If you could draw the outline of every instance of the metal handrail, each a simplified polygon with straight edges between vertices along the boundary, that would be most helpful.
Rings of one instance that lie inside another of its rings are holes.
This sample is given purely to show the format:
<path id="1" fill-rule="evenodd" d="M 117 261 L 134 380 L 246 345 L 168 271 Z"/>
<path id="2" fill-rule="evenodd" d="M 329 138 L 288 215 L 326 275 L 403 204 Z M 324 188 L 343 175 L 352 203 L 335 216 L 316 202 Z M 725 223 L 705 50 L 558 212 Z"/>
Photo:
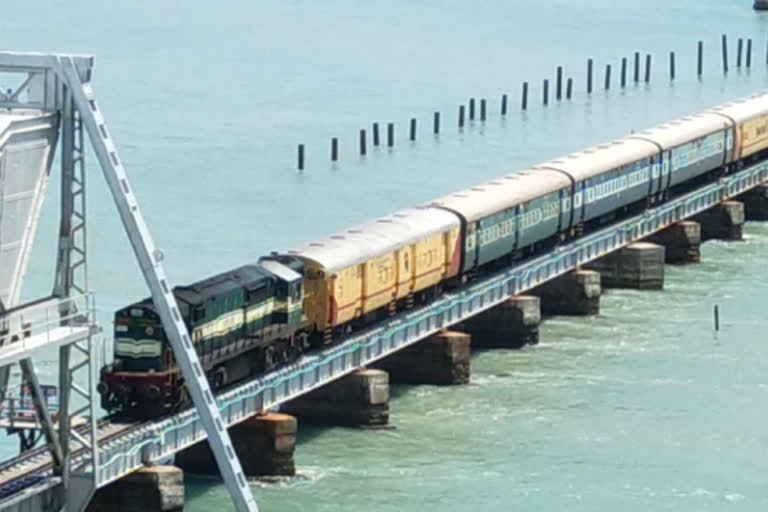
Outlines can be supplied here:
<path id="1" fill-rule="evenodd" d="M 51 341 L 51 332 L 62 327 L 83 327 L 95 325 L 95 299 L 93 293 L 88 293 L 62 298 L 52 298 L 32 303 L 27 306 L 22 306 L 0 315 L 0 347 L 10 344 L 23 343 L 33 335 L 44 334 L 47 342 Z"/>

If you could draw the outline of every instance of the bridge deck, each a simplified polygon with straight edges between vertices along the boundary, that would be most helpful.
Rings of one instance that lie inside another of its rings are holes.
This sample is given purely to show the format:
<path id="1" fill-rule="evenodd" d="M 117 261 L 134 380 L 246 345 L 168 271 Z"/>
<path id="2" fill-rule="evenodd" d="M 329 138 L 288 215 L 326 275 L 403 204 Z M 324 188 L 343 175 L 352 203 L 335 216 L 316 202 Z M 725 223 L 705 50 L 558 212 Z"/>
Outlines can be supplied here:
<path id="1" fill-rule="evenodd" d="M 768 179 L 768 163 L 760 163 L 637 216 L 618 223 L 534 259 L 443 296 L 435 302 L 355 334 L 336 346 L 304 356 L 296 363 L 251 380 L 217 396 L 224 420 L 231 425 L 285 402 L 429 336 L 441 329 L 461 321 L 586 263 L 643 238 L 678 221 L 683 220 L 747 190 Z M 196 411 L 192 409 L 167 418 L 141 424 L 118 424 L 106 422 L 99 426 L 100 450 L 98 485 L 103 486 L 152 461 L 163 459 L 205 438 L 205 433 Z M 41 482 L 50 480 L 50 460 L 44 448 L 28 451 L 0 465 L 0 507 L 21 510 L 22 505 L 36 498 L 30 487 L 45 490 Z"/>

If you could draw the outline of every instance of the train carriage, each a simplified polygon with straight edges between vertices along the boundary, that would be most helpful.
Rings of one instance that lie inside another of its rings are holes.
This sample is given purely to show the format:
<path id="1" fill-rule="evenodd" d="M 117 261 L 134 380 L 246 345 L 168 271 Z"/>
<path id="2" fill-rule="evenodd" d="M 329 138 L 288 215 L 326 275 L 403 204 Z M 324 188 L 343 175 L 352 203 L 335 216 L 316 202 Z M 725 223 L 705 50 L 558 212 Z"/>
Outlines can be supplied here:
<path id="1" fill-rule="evenodd" d="M 443 280 L 458 275 L 461 239 L 459 220 L 455 215 L 439 210 L 419 208 L 404 210 L 310 244 L 288 253 L 302 260 L 305 266 L 305 313 L 318 334 L 323 333 L 327 339 L 337 329 L 349 326 L 350 322 L 374 319 L 396 310 L 398 301 L 438 287 Z"/>
<path id="2" fill-rule="evenodd" d="M 613 213 L 617 208 L 639 203 L 647 198 L 657 195 L 665 189 L 665 176 L 660 164 L 659 149 L 655 144 L 648 141 L 626 138 L 600 145 L 541 164 L 535 169 L 552 169 L 564 172 L 573 179 L 574 187 L 572 204 L 577 221 L 589 222 Z"/>
<path id="3" fill-rule="evenodd" d="M 748 159 L 752 161 L 765 156 L 768 152 L 768 92 L 762 92 L 737 101 L 730 102 L 707 111 L 724 117 L 735 124 L 733 161 Z"/>
<path id="4" fill-rule="evenodd" d="M 570 197 L 571 181 L 562 173 L 550 170 L 533 172 L 528 170 L 517 172 L 435 200 L 429 205 L 452 212 L 461 217 L 464 242 L 461 267 L 464 273 L 502 259 L 520 249 L 530 246 L 535 242 L 555 235 L 570 226 L 570 218 L 561 218 L 561 211 L 567 206 Z"/>
<path id="5" fill-rule="evenodd" d="M 630 138 L 645 140 L 657 144 L 662 152 L 662 173 L 667 179 L 666 187 L 674 187 L 705 174 L 714 169 L 718 169 L 730 161 L 733 147 L 733 123 L 724 116 L 708 113 L 702 113 L 675 120 L 636 134 Z"/>

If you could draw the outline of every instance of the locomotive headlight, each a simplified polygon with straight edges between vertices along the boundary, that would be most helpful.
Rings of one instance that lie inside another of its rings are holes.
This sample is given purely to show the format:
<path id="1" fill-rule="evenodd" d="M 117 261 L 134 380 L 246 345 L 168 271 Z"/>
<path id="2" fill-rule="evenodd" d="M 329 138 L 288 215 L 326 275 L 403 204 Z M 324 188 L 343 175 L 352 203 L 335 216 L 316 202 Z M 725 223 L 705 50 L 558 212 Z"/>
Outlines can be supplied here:
<path id="1" fill-rule="evenodd" d="M 100 394 L 106 394 L 108 391 L 108 386 L 107 384 L 103 382 L 99 382 L 96 387 L 97 392 Z"/>
<path id="2" fill-rule="evenodd" d="M 154 333 L 154 329 L 150 326 L 151 327 L 146 327 L 145 332 L 147 336 L 152 336 Z"/>

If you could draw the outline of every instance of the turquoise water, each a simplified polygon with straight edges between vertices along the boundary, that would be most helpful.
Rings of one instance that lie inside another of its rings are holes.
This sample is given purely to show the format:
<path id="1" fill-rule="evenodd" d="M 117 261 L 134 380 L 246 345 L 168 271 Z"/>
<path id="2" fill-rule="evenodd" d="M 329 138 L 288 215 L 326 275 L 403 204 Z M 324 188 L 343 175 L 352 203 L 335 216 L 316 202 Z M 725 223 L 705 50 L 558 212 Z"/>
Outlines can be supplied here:
<path id="1" fill-rule="evenodd" d="M 766 18 L 751 11 L 751 1 L 653 0 L 619 7 L 609 0 L 356 2 L 350 0 L 265 2 L 137 1 L 114 3 L 34 0 L 4 4 L 0 24 L 5 49 L 95 53 L 95 88 L 156 241 L 164 251 L 170 280 L 180 283 L 247 262 L 272 249 L 289 247 L 365 219 L 766 87 Z M 671 270 L 664 293 L 613 292 L 604 298 L 602 315 L 588 319 L 554 319 L 543 326 L 541 347 L 518 352 L 484 352 L 472 359 L 472 385 L 461 388 L 397 388 L 391 407 L 395 432 L 302 429 L 296 464 L 306 480 L 256 489 L 265 510 L 421 510 L 428 508 L 503 510 L 516 506 L 538 510 L 662 509 L 677 510 L 765 510 L 764 414 L 758 404 L 764 395 L 761 306 L 768 294 L 759 278 L 768 229 L 754 225 L 745 244 L 706 244 L 701 266 Z M 92 164 L 89 184 L 90 276 L 106 326 L 114 309 L 147 294 L 96 166 Z M 25 292 L 32 298 L 46 292 L 52 281 L 56 226 L 56 193 L 49 195 Z M 358 130 L 374 121 L 398 123 L 396 148 L 373 150 L 365 160 L 355 154 Z M 619 60 L 635 50 L 654 54 L 652 82 L 617 90 Z M 574 100 L 541 107 L 541 79 L 552 78 L 559 63 L 575 81 Z M 192 480 L 188 510 L 226 509 L 226 491 L 218 484 Z M 470 96 L 489 99 L 489 120 L 456 130 L 456 110 Z M 585 58 L 594 57 L 598 90 L 606 62 L 613 65 L 613 91 L 584 95 Z M 736 37 L 754 38 L 753 70 L 735 70 Z M 732 70 L 725 79 L 720 71 L 719 34 L 728 33 Z M 700 83 L 695 76 L 695 47 L 698 39 L 705 40 L 705 75 Z M 712 303 L 720 303 L 724 327 L 716 338 L 710 328 Z M 307 144 L 307 168 L 302 175 L 295 171 L 296 143 Z M 443 133 L 436 139 L 427 130 L 434 110 L 443 112 Z M 409 144 L 405 122 L 414 115 L 421 121 L 418 142 Z M 520 82 L 531 82 L 530 110 L 519 112 Z M 668 83 L 666 54 L 676 50 L 678 81 Z M 511 114 L 501 119 L 497 105 L 502 92 L 510 94 Z M 340 162 L 329 163 L 329 139 L 340 137 Z"/>

